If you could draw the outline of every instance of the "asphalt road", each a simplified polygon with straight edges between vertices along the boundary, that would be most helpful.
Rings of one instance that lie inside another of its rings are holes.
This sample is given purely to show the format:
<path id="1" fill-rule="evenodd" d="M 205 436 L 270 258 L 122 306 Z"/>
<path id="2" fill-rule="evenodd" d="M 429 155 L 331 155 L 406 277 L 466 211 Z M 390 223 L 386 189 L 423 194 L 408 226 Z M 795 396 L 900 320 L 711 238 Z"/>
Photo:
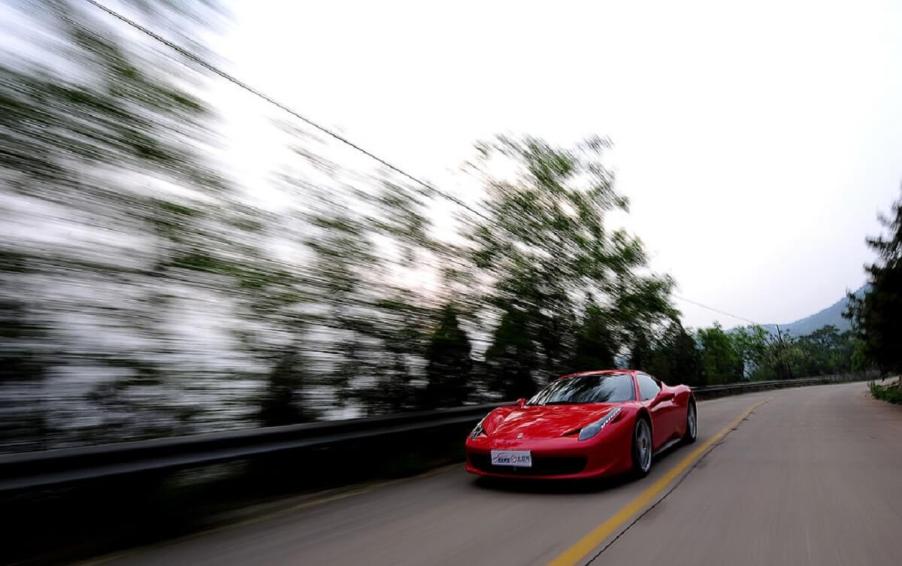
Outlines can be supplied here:
<path id="1" fill-rule="evenodd" d="M 651 474 L 643 480 L 586 486 L 483 484 L 454 466 L 422 476 L 323 499 L 234 526 L 112 556 L 103 561 L 131 564 L 302 564 L 421 565 L 425 564 L 510 565 L 586 562 L 597 564 L 863 565 L 902 565 L 902 408 L 871 399 L 863 382 L 774 391 L 707 401 L 699 404 L 700 436 L 695 445 L 674 450 L 657 460 Z"/>

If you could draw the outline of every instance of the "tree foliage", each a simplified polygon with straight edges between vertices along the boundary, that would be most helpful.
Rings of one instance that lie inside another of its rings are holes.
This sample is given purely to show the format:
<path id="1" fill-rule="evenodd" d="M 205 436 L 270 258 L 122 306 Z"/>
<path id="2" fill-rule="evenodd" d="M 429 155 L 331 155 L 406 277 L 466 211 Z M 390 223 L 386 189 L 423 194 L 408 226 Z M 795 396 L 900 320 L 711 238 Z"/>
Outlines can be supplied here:
<path id="1" fill-rule="evenodd" d="M 438 323 L 431 337 L 426 354 L 427 366 L 426 370 L 427 384 L 425 390 L 425 406 L 430 407 L 458 406 L 464 403 L 473 390 L 471 347 L 469 339 L 461 327 L 455 306 L 449 303 L 442 309 Z"/>
<path id="2" fill-rule="evenodd" d="M 571 365 L 573 369 L 606 368 L 614 367 L 615 351 L 616 343 L 611 330 L 612 325 L 605 310 L 593 302 L 588 302 L 576 338 L 573 363 Z"/>
<path id="3" fill-rule="evenodd" d="M 868 244 L 878 255 L 877 261 L 866 268 L 869 278 L 869 289 L 862 299 L 849 294 L 850 307 L 846 314 L 852 319 L 854 327 L 863 344 L 863 353 L 884 372 L 902 372 L 902 296 L 902 199 L 893 205 L 890 217 L 881 217 L 881 221 L 889 234 L 867 239 Z"/>
<path id="4" fill-rule="evenodd" d="M 614 189 L 613 175 L 605 166 L 603 157 L 608 141 L 595 137 L 573 148 L 561 148 L 536 138 L 515 139 L 502 137 L 492 143 L 479 146 L 481 154 L 475 168 L 488 188 L 487 215 L 470 233 L 473 263 L 489 286 L 484 295 L 487 307 L 500 313 L 500 322 L 486 357 L 488 368 L 497 381 L 509 384 L 504 391 L 528 392 L 554 375 L 573 369 L 597 369 L 580 364 L 611 364 L 613 355 L 628 347 L 637 333 L 650 331 L 675 312 L 669 301 L 672 280 L 648 273 L 642 242 L 622 230 L 608 228 L 606 217 L 611 210 L 627 210 L 627 200 Z"/>
<path id="5" fill-rule="evenodd" d="M 698 330 L 698 340 L 701 345 L 703 370 L 706 377 L 706 383 L 710 385 L 724 383 L 741 379 L 742 373 L 742 360 L 735 343 L 728 333 L 724 331 L 719 324 L 715 323 L 711 328 L 702 329 Z"/>
<path id="6" fill-rule="evenodd" d="M 503 311 L 502 318 L 493 333 L 491 345 L 485 355 L 488 385 L 491 390 L 496 392 L 506 399 L 515 399 L 532 395 L 537 387 L 533 374 L 538 364 L 535 343 L 524 329 L 529 327 L 528 313 L 512 308 Z"/>
<path id="7" fill-rule="evenodd" d="M 646 362 L 635 367 L 645 370 L 668 383 L 682 383 L 694 386 L 705 386 L 705 374 L 702 361 L 702 353 L 694 337 L 684 329 L 681 323 L 675 320 L 670 323 L 658 341 L 645 355 Z"/>
<path id="8" fill-rule="evenodd" d="M 51 432 L 73 431 L 77 435 L 157 435 L 191 421 L 197 412 L 169 382 L 185 374 L 202 375 L 206 370 L 184 362 L 185 340 L 171 331 L 172 319 L 189 314 L 185 301 L 198 292 L 210 299 L 243 269 L 244 245 L 228 245 L 245 239 L 232 221 L 241 214 L 230 206 L 229 187 L 202 156 L 209 143 L 209 109 L 185 87 L 171 61 L 143 49 L 114 30 L 94 11 L 80 3 L 56 1 L 31 12 L 27 4 L 17 6 L 33 25 L 51 32 L 30 37 L 32 51 L 26 57 L 6 52 L 0 55 L 0 198 L 5 237 L 0 277 L 4 295 L 5 328 L 15 339 L 3 342 L 4 366 L 15 368 L 2 384 L 4 398 L 28 399 L 39 393 L 27 381 L 41 377 L 44 401 L 27 408 L 31 413 L 50 406 L 45 419 Z M 195 29 L 211 6 L 141 5 L 145 14 L 170 20 L 173 31 Z M 73 376 L 96 375 L 79 387 L 67 386 Z M 2 422 L 15 422 L 17 406 L 10 406 Z M 221 200 L 216 207 L 210 206 L 211 197 Z"/>

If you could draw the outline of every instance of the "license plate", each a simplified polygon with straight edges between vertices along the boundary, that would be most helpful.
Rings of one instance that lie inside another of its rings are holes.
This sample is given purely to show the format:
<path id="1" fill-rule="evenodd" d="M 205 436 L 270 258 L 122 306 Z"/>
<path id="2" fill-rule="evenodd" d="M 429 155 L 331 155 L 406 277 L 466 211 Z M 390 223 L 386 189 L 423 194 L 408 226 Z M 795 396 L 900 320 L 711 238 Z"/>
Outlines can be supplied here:
<path id="1" fill-rule="evenodd" d="M 491 464 L 498 466 L 527 467 L 532 467 L 531 451 L 515 451 L 491 450 Z"/>

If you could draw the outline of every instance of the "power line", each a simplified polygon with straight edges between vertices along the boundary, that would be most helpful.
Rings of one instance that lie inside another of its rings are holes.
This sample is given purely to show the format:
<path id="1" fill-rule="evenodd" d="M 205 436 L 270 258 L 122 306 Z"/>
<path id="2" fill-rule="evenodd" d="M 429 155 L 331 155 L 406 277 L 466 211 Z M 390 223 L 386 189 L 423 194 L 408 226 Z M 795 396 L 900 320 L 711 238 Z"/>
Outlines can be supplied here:
<path id="1" fill-rule="evenodd" d="M 444 192 L 425 181 L 403 170 L 331 129 L 321 125 L 232 75 L 210 63 L 198 55 L 178 45 L 139 23 L 95 0 L 84 0 L 84 1 L 182 55 L 196 64 L 258 97 L 325 134 L 365 155 L 378 163 L 435 194 L 453 203 L 458 205 L 484 220 L 491 222 L 489 218 L 457 197 Z"/>
<path id="2" fill-rule="evenodd" d="M 184 48 L 122 14 L 95 0 L 84 0 L 84 1 L 171 49 L 194 63 L 254 95 L 334 139 L 350 147 L 389 169 L 435 194 L 463 208 L 486 221 L 491 222 L 489 218 L 460 199 L 442 191 L 425 181 L 407 172 L 338 133 L 316 122 L 234 76 L 210 63 L 198 55 Z M 673 294 L 675 298 L 705 309 L 758 326 L 763 326 L 752 320 Z"/>
<path id="3" fill-rule="evenodd" d="M 698 302 L 681 296 L 676 294 L 672 294 L 675 298 L 694 305 L 729 317 L 749 323 L 756 326 L 763 326 L 763 325 L 753 320 L 730 313 Z"/>

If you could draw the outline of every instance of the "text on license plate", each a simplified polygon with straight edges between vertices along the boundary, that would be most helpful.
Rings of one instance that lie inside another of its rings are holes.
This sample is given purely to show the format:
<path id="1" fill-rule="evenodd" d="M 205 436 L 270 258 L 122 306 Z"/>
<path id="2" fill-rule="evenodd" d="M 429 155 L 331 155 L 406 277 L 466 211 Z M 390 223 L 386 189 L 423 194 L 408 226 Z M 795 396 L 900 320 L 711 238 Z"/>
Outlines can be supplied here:
<path id="1" fill-rule="evenodd" d="M 491 450 L 491 464 L 499 466 L 532 467 L 531 451 L 517 451 Z"/>

